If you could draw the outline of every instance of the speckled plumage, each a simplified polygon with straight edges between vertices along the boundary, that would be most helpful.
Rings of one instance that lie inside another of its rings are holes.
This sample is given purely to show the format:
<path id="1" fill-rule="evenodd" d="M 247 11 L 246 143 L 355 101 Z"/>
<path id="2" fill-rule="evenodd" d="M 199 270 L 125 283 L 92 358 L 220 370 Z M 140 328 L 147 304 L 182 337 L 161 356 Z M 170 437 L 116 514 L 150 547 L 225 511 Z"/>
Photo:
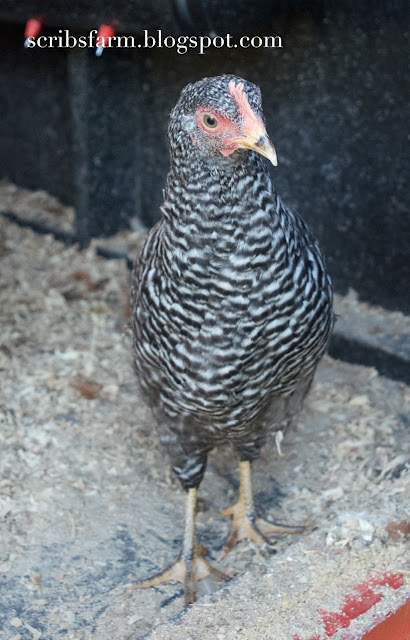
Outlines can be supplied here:
<path id="1" fill-rule="evenodd" d="M 267 430 L 299 408 L 309 387 L 317 364 L 325 349 L 333 323 L 331 286 L 318 244 L 301 218 L 281 201 L 272 185 L 266 161 L 256 152 L 240 149 L 225 158 L 218 150 L 199 143 L 192 114 L 201 105 L 214 108 L 231 119 L 242 119 L 235 102 L 227 90 L 229 80 L 243 81 L 233 75 L 202 80 L 185 88 L 170 117 L 169 134 L 171 162 L 162 208 L 162 218 L 150 232 L 133 270 L 132 304 L 135 364 L 139 383 L 154 411 L 161 439 L 170 457 L 172 466 L 185 489 L 198 486 L 205 470 L 207 453 L 217 444 L 228 441 L 237 449 L 242 460 L 257 458 Z M 260 92 L 255 85 L 245 82 L 243 86 L 252 109 L 263 120 Z"/>

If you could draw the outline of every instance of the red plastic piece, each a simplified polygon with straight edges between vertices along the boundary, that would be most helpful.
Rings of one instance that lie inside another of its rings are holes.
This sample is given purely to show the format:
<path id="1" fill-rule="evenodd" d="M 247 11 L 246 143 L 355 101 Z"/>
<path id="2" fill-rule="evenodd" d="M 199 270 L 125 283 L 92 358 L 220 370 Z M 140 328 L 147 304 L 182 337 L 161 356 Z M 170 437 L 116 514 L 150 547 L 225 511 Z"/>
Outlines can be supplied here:
<path id="1" fill-rule="evenodd" d="M 27 20 L 25 27 L 24 36 L 26 40 L 28 37 L 37 38 L 41 31 L 44 19 L 44 16 L 34 16 Z"/>
<path id="2" fill-rule="evenodd" d="M 324 634 L 312 636 L 305 640 L 325 640 L 333 636 L 341 629 L 349 627 L 351 621 L 369 610 L 384 597 L 383 593 L 374 591 L 375 587 L 389 586 L 394 589 L 400 588 L 404 583 L 403 574 L 390 572 L 386 573 L 371 577 L 371 578 L 353 586 L 355 593 L 346 595 L 341 610 L 336 612 L 319 609 L 319 612 L 322 618 L 324 629 Z M 385 627 L 390 631 L 385 635 L 373 635 L 366 634 L 362 640 L 410 640 L 410 624 L 406 627 L 403 622 L 404 635 L 391 635 L 389 626 Z M 400 608 L 399 611 L 387 618 L 369 633 L 376 633 L 377 629 L 390 620 L 394 623 L 396 616 L 401 610 Z M 302 640 L 298 635 L 294 635 L 293 640 Z M 410 616 L 410 611 L 406 615 Z"/>
<path id="3" fill-rule="evenodd" d="M 363 636 L 361 640 L 410 640 L 410 600 L 408 602 Z"/>
<path id="4" fill-rule="evenodd" d="M 115 28 L 112 23 L 106 23 L 100 25 L 97 35 L 97 42 L 103 46 L 106 46 L 106 43 L 108 43 L 108 38 L 109 38 L 115 35 Z"/>

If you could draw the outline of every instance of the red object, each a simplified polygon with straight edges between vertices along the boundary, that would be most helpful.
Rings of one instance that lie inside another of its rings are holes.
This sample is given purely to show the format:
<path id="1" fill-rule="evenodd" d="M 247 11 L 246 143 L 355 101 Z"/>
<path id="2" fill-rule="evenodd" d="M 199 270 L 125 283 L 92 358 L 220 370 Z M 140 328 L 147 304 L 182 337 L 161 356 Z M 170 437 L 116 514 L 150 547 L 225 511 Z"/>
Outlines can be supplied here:
<path id="1" fill-rule="evenodd" d="M 106 46 L 106 41 L 108 41 L 108 38 L 114 36 L 115 34 L 115 29 L 112 23 L 107 23 L 105 24 L 101 24 L 98 31 L 97 36 L 97 43 L 101 43 L 101 46 Z"/>
<path id="2" fill-rule="evenodd" d="M 352 620 L 358 617 L 370 609 L 384 597 L 380 591 L 375 591 L 375 587 L 388 586 L 394 589 L 399 589 L 404 583 L 403 574 L 390 572 L 374 576 L 367 580 L 353 586 L 355 593 L 346 595 L 341 610 L 336 612 L 319 609 L 324 629 L 323 635 L 315 635 L 305 640 L 325 640 L 336 634 L 338 630 L 349 627 Z M 390 616 L 363 636 L 361 640 L 410 640 L 410 602 Z M 298 635 L 294 635 L 292 640 L 302 640 Z M 380 635 L 378 629 L 381 629 Z"/>
<path id="3" fill-rule="evenodd" d="M 410 600 L 408 602 L 363 636 L 361 640 L 410 640 Z"/>
<path id="4" fill-rule="evenodd" d="M 25 27 L 24 37 L 26 39 L 30 37 L 37 38 L 41 31 L 43 22 L 44 20 L 44 16 L 35 16 L 27 20 Z"/>

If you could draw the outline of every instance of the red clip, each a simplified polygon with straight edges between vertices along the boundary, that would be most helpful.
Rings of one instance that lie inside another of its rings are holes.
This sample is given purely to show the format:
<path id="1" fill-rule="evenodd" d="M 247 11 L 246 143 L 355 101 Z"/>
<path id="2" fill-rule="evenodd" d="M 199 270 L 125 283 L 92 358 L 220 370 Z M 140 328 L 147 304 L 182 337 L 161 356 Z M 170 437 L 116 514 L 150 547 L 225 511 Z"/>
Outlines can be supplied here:
<path id="1" fill-rule="evenodd" d="M 24 42 L 24 46 L 28 47 L 28 38 L 37 38 L 41 31 L 44 19 L 44 15 L 37 15 L 39 16 L 34 16 L 28 19 L 25 26 L 24 36 L 25 40 Z"/>
<path id="2" fill-rule="evenodd" d="M 104 47 L 108 45 L 108 38 L 115 36 L 115 27 L 113 22 L 109 23 L 105 23 L 100 25 L 97 35 L 96 39 L 97 43 L 96 51 L 96 55 L 99 56 L 102 54 Z"/>

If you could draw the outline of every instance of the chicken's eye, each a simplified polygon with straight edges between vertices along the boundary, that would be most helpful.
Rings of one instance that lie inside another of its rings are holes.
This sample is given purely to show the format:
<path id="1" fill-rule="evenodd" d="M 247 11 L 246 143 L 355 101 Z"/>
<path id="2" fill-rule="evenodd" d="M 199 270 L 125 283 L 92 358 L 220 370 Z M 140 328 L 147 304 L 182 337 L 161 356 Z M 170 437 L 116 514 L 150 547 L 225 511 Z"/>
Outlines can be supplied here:
<path id="1" fill-rule="evenodd" d="M 211 114 L 205 114 L 202 116 L 202 120 L 205 127 L 209 129 L 215 129 L 218 125 L 219 123 L 216 117 Z"/>

